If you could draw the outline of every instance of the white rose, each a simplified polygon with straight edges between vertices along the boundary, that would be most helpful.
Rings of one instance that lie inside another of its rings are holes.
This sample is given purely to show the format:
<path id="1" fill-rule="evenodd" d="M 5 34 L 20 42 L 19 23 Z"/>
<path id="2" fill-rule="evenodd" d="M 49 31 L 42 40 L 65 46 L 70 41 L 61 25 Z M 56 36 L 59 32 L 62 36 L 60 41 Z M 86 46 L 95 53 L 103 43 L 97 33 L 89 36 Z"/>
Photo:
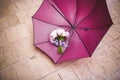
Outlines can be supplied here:
<path id="1" fill-rule="evenodd" d="M 69 36 L 69 32 L 65 31 L 67 32 L 63 32 L 62 36 L 68 37 Z"/>
<path id="2" fill-rule="evenodd" d="M 69 32 L 65 32 L 67 37 L 69 36 Z"/>
<path id="3" fill-rule="evenodd" d="M 64 29 L 57 29 L 56 31 L 58 35 L 61 35 L 65 32 Z"/>
<path id="4" fill-rule="evenodd" d="M 55 38 L 57 37 L 56 30 L 54 30 L 50 35 L 50 42 L 53 43 L 55 42 Z"/>
<path id="5" fill-rule="evenodd" d="M 56 37 L 57 37 L 59 36 L 57 35 L 62 36 L 68 37 L 69 36 L 69 32 L 66 31 L 66 33 L 64 29 L 56 29 L 55 31 L 54 29 L 50 35 L 50 42 L 54 44 L 56 40 L 55 41 Z"/>

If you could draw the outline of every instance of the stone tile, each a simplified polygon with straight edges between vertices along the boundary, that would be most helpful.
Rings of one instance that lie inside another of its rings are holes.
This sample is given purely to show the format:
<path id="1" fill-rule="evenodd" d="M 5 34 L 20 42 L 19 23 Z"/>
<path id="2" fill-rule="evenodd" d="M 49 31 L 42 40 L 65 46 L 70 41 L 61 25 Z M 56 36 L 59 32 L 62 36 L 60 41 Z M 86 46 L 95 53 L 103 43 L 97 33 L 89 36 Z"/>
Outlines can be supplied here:
<path id="1" fill-rule="evenodd" d="M 106 45 L 107 44 L 108 44 L 112 41 L 114 40 L 110 37 L 112 36 L 109 36 L 108 32 L 107 35 L 106 33 L 99 45 L 98 48 L 100 48 Z"/>
<path id="2" fill-rule="evenodd" d="M 51 63 L 49 62 L 51 61 L 45 60 L 48 58 L 43 56 L 44 55 L 39 55 L 40 53 L 36 55 L 33 57 L 35 58 L 31 58 L 29 62 L 30 62 L 30 66 L 32 70 L 32 71 L 34 74 L 32 75 L 36 78 L 34 79 L 39 79 L 46 75 L 50 72 L 50 69 L 52 72 L 53 68 L 53 67 Z M 48 61 L 48 62 L 47 63 L 47 61 Z M 55 69 L 55 68 L 54 67 L 54 69 Z"/>
<path id="3" fill-rule="evenodd" d="M 18 40 L 18 35 L 16 31 L 15 27 L 11 27 L 11 28 L 5 30 L 6 36 L 9 43 L 13 42 L 17 40 Z"/>
<path id="4" fill-rule="evenodd" d="M 18 39 L 22 39 L 26 37 L 31 35 L 25 25 L 26 24 L 22 24 L 15 26 L 15 30 L 18 36 Z"/>
<path id="5" fill-rule="evenodd" d="M 98 53 L 92 57 L 92 61 L 87 63 L 89 67 L 89 70 L 90 68 L 92 72 L 93 71 L 93 73 L 98 75 L 96 71 L 101 70 L 98 72 L 100 72 L 99 76 L 103 79 L 105 78 L 114 72 L 114 71 L 119 70 L 120 63 L 119 65 L 120 58 L 119 60 L 118 57 L 120 57 L 120 56 L 119 52 L 114 49 L 115 48 L 111 46 L 113 45 L 109 45 L 105 47 L 104 47 L 96 52 Z M 96 70 L 94 70 L 92 69 L 96 68 Z"/>
<path id="6" fill-rule="evenodd" d="M 120 63 L 119 62 L 120 62 L 120 54 L 119 51 L 114 46 L 110 46 L 108 47 L 109 52 L 113 52 L 109 55 L 109 57 L 112 60 L 111 63 L 113 66 L 112 67 L 114 66 L 114 68 L 116 68 L 116 69 L 120 69 L 119 65 L 120 66 Z M 113 54 L 114 53 L 114 54 Z M 113 62 L 112 62 L 113 61 Z M 114 65 L 113 64 L 114 64 Z"/>
<path id="7" fill-rule="evenodd" d="M 118 10 L 116 10 L 115 6 L 117 5 L 111 4 L 109 6 L 109 11 L 111 15 L 112 18 L 115 18 L 119 16 L 119 14 Z M 118 8 L 117 7 L 117 9 L 118 9 Z"/>
<path id="8" fill-rule="evenodd" d="M 2 7 L 8 6 L 10 4 L 10 0 L 1 0 L 0 2 L 2 3 L 0 3 Z"/>
<path id="9" fill-rule="evenodd" d="M 2 7 L 1 9 L 2 17 L 5 17 L 10 15 L 10 13 L 8 9 L 8 7 Z"/>
<path id="10" fill-rule="evenodd" d="M 19 10 L 20 11 L 26 10 L 27 8 L 27 7 L 24 3 L 23 1 L 18 1 L 20 2 L 15 3 Z"/>
<path id="11" fill-rule="evenodd" d="M 18 0 L 10 0 L 10 4 L 12 4 L 12 5 L 20 1 Z"/>
<path id="12" fill-rule="evenodd" d="M 107 80 L 120 80 L 120 75 L 119 77 L 120 73 L 120 70 L 117 70 L 117 71 L 109 75 L 106 79 Z"/>
<path id="13" fill-rule="evenodd" d="M 120 33 L 120 25 L 119 27 L 120 23 L 116 25 L 115 24 L 113 28 Z"/>
<path id="14" fill-rule="evenodd" d="M 120 44 L 120 39 L 118 39 L 112 43 L 112 45 L 115 49 L 117 51 L 120 53 L 120 46 L 119 42 Z"/>
<path id="15" fill-rule="evenodd" d="M 26 0 L 24 1 L 23 1 L 27 8 L 27 9 L 31 8 L 35 6 L 35 4 L 33 4 L 33 0 Z"/>
<path id="16" fill-rule="evenodd" d="M 55 73 L 54 73 L 48 76 L 43 79 L 40 80 L 61 80 L 57 72 Z M 63 78 L 62 80 L 64 80 Z"/>
<path id="17" fill-rule="evenodd" d="M 0 69 L 4 68 L 6 66 L 5 61 L 3 57 L 0 57 Z"/>
<path id="18" fill-rule="evenodd" d="M 109 76 L 106 80 L 120 80 L 120 79 L 119 75 L 113 75 Z"/>
<path id="19" fill-rule="evenodd" d="M 119 1 L 120 0 L 106 0 L 107 2 L 111 4 L 111 3 Z"/>
<path id="20" fill-rule="evenodd" d="M 21 40 L 16 43 L 17 52 L 20 58 L 21 59 L 22 59 L 33 56 L 35 53 L 34 52 L 36 51 L 30 39 L 28 38 Z"/>
<path id="21" fill-rule="evenodd" d="M 113 39 L 109 34 L 109 30 L 106 35 L 105 35 L 103 39 L 103 43 L 107 44 L 108 43 L 114 40 Z"/>
<path id="22" fill-rule="evenodd" d="M 32 22 L 29 22 L 25 23 L 25 25 L 29 32 L 29 34 L 33 35 L 33 23 Z"/>
<path id="23" fill-rule="evenodd" d="M 2 80 L 2 77 L 0 72 L 0 80 Z"/>
<path id="24" fill-rule="evenodd" d="M 3 48 L 0 48 L 0 58 L 3 57 Z"/>
<path id="25" fill-rule="evenodd" d="M 59 77 L 63 80 L 79 80 L 72 69 L 73 68 L 69 66 L 67 67 L 66 67 L 58 71 L 58 73 Z"/>
<path id="26" fill-rule="evenodd" d="M 7 45 L 4 49 L 4 57 L 7 65 L 13 64 L 17 62 L 19 60 L 18 53 L 16 51 L 16 46 L 14 44 L 11 44 Z"/>
<path id="27" fill-rule="evenodd" d="M 31 36 L 32 37 L 28 37 L 23 40 L 23 43 L 26 45 L 24 45 L 26 50 L 29 50 L 31 53 L 34 49 L 36 52 L 36 49 L 33 43 L 33 37 Z"/>
<path id="28" fill-rule="evenodd" d="M 24 24 L 20 24 L 22 25 L 18 25 L 10 28 L 6 30 L 5 31 L 7 39 L 10 43 L 15 41 L 26 37 L 30 35 L 31 35 L 28 30 Z"/>
<path id="29" fill-rule="evenodd" d="M 108 32 L 109 36 L 113 39 L 117 39 L 120 38 L 120 33 L 116 31 L 112 26 Z"/>
<path id="30" fill-rule="evenodd" d="M 10 27 L 12 27 L 19 24 L 19 20 L 17 16 L 14 14 L 15 15 L 11 15 L 7 17 L 8 19 L 8 20 Z"/>
<path id="31" fill-rule="evenodd" d="M 33 0 L 33 1 L 36 5 L 40 6 L 43 1 L 44 0 Z"/>
<path id="32" fill-rule="evenodd" d="M 16 14 L 20 22 L 21 23 L 25 23 L 31 20 L 28 19 L 28 17 L 25 11 L 20 11 L 22 12 L 16 13 Z"/>
<path id="33" fill-rule="evenodd" d="M 120 11 L 119 7 L 120 7 L 119 3 L 120 5 L 120 1 L 119 1 L 114 3 L 115 7 L 119 14 L 120 12 L 118 11 Z"/>
<path id="34" fill-rule="evenodd" d="M 5 46 L 7 43 L 8 45 L 8 42 L 6 38 L 6 35 L 4 31 L 1 31 L 0 34 L 0 47 Z"/>
<path id="35" fill-rule="evenodd" d="M 14 4 L 8 6 L 9 11 L 11 14 L 15 14 L 17 11 L 18 13 L 18 9 L 16 5 Z"/>
<path id="36" fill-rule="evenodd" d="M 6 68 L 6 63 L 4 57 L 4 49 L 2 48 L 0 48 L 0 69 L 4 68 L 5 66 Z"/>
<path id="37" fill-rule="evenodd" d="M 110 56 L 109 57 L 113 60 L 115 64 L 119 66 L 120 66 L 120 62 L 119 64 L 120 60 L 120 48 L 119 50 L 120 44 L 117 43 L 120 43 L 120 39 L 119 39 L 117 40 L 112 43 L 110 43 L 112 44 L 108 46 L 108 51 L 112 53 L 110 54 L 109 52 Z M 114 53 L 114 54 L 113 55 L 113 53 Z M 118 67 L 118 68 L 119 68 L 120 67 Z M 116 66 L 116 67 L 117 67 L 117 66 Z"/>
<path id="38" fill-rule="evenodd" d="M 115 18 L 115 16 L 112 12 L 111 7 L 112 6 L 108 7 L 109 13 L 112 19 Z M 111 11 L 110 12 L 110 10 L 111 10 Z M 114 20 L 112 20 L 112 21 L 113 21 Z"/>
<path id="39" fill-rule="evenodd" d="M 18 80 L 35 80 L 37 79 L 34 79 L 33 74 L 34 74 L 31 70 L 30 68 L 28 59 L 24 59 L 26 60 L 23 60 L 15 64 L 14 67 L 18 77 Z"/>
<path id="40" fill-rule="evenodd" d="M 101 77 L 96 77 L 95 74 L 92 73 L 89 69 L 86 62 L 89 60 L 85 59 L 87 60 L 83 59 L 82 60 L 78 60 L 78 61 L 70 65 L 73 70 L 78 77 L 79 80 L 99 80 L 100 78 Z M 98 70 L 97 71 L 100 73 Z M 101 72 L 101 74 L 102 74 L 102 73 Z"/>
<path id="41" fill-rule="evenodd" d="M 112 19 L 112 20 L 115 25 L 120 23 L 120 17 L 116 16 L 118 17 Z"/>
<path id="42" fill-rule="evenodd" d="M 2 80 L 18 80 L 17 77 L 16 71 L 15 70 L 13 66 L 9 67 L 8 67 L 2 70 L 1 71 Z"/>
<path id="43" fill-rule="evenodd" d="M 107 65 L 106 67 L 103 62 L 103 64 L 101 64 L 101 61 L 96 60 L 98 61 L 94 61 L 97 59 L 94 59 L 90 61 L 87 63 L 88 68 L 91 73 L 96 79 L 96 80 L 100 80 L 104 79 L 107 75 L 109 75 L 106 69 Z M 100 57 L 99 60 L 104 59 Z"/>
<path id="44" fill-rule="evenodd" d="M 4 17 L 2 16 L 2 8 L 0 7 L 0 18 Z M 1 6 L 1 5 L 0 5 Z"/>
<path id="45" fill-rule="evenodd" d="M 1 1 L 0 3 L 0 8 L 2 8 Z"/>
<path id="46" fill-rule="evenodd" d="M 39 51 L 38 54 L 36 51 L 36 56 L 35 54 L 34 58 L 30 58 L 29 63 L 30 61 L 30 66 L 32 70 L 32 71 L 34 74 L 32 75 L 36 78 L 34 79 L 40 79 L 45 76 L 59 69 L 68 64 L 69 64 L 69 62 L 58 64 L 54 64 L 48 57 L 43 54 L 42 55 Z"/>
<path id="47" fill-rule="evenodd" d="M 34 15 L 38 8 L 39 7 L 36 7 L 32 8 L 27 11 L 26 12 L 26 13 L 31 21 L 32 19 L 33 14 Z"/>
<path id="48" fill-rule="evenodd" d="M 9 28 L 9 26 L 8 21 L 6 17 L 2 18 L 0 18 L 0 31 L 5 30 L 5 29 Z"/>
<path id="49" fill-rule="evenodd" d="M 120 2 L 116 2 L 113 4 L 111 4 L 114 9 L 115 10 L 111 10 L 115 12 L 114 13 L 116 17 L 119 16 L 120 12 L 119 8 L 120 6 L 120 4 L 119 6 Z"/>

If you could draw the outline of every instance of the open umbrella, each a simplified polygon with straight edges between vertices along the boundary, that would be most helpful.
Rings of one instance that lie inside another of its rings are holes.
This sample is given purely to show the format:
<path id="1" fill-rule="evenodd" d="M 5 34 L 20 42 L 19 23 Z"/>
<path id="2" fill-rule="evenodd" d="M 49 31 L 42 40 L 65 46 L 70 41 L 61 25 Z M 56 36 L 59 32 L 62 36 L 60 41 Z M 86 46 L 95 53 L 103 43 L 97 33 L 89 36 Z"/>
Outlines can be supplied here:
<path id="1" fill-rule="evenodd" d="M 36 13 L 32 16 L 34 27 L 34 45 L 43 51 L 56 63 L 73 59 L 83 58 L 91 56 L 98 44 L 101 40 L 112 24 L 113 24 L 108 11 L 106 3 L 106 0 L 44 0 L 42 4 Z M 69 34 L 69 36 L 67 37 L 59 33 L 63 32 L 62 31 Z M 53 38 L 53 42 L 49 39 Z M 54 34 L 56 37 L 52 38 Z M 64 46 L 63 45 L 62 47 L 63 43 L 65 43 Z M 66 43 L 66 47 L 65 45 Z"/>

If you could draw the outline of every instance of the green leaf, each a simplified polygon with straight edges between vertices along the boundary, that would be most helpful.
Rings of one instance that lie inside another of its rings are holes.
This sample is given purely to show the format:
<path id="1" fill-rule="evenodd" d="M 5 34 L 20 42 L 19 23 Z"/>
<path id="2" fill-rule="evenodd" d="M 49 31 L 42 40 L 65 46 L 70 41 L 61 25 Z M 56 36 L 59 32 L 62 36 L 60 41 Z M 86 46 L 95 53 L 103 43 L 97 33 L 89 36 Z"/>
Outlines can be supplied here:
<path id="1" fill-rule="evenodd" d="M 60 36 L 59 40 L 60 39 L 62 41 L 66 40 L 65 39 L 65 37 L 64 36 Z"/>
<path id="2" fill-rule="evenodd" d="M 58 53 L 62 54 L 63 53 L 62 46 L 58 46 Z"/>

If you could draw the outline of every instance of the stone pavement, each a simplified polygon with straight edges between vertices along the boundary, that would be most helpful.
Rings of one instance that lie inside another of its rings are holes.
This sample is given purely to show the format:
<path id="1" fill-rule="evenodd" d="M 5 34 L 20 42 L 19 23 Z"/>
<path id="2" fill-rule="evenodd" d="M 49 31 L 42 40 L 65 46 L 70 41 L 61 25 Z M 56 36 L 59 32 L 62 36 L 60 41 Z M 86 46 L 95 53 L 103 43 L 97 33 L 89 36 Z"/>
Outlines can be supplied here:
<path id="1" fill-rule="evenodd" d="M 58 64 L 54 64 L 44 53 L 34 47 L 33 42 L 33 27 L 31 17 L 36 11 L 39 7 L 42 1 L 43 0 L 0 0 L 0 80 L 120 80 L 120 0 L 107 0 L 108 7 L 113 21 L 114 23 L 101 42 L 95 51 L 91 58 L 87 58 L 69 61 Z"/>

